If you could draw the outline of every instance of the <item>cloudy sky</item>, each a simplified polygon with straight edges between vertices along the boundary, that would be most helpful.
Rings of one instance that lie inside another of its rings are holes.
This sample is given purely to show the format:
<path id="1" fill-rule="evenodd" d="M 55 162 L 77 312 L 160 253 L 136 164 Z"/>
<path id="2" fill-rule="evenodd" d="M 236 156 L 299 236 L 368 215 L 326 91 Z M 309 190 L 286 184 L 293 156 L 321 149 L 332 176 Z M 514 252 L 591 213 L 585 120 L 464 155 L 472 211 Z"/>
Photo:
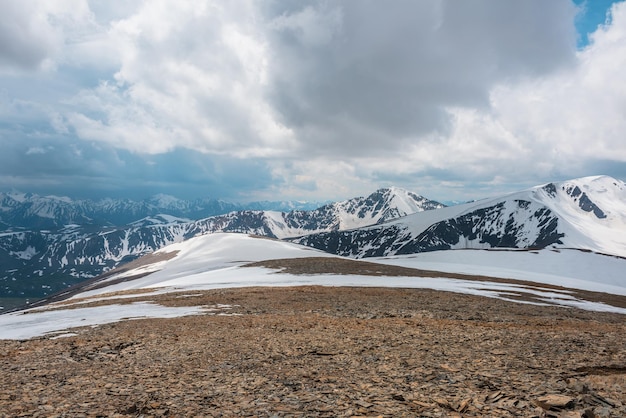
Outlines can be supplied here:
<path id="1" fill-rule="evenodd" d="M 144 197 L 160 192 L 182 197 L 219 197 L 234 201 L 292 199 L 327 200 L 367 194 L 382 186 L 397 185 L 441 201 L 486 197 L 550 181 L 600 174 L 626 179 L 626 2 L 595 0 L 423 0 L 264 1 L 182 0 L 119 1 L 99 0 L 2 0 L 0 18 L 0 189 L 83 197 Z"/>

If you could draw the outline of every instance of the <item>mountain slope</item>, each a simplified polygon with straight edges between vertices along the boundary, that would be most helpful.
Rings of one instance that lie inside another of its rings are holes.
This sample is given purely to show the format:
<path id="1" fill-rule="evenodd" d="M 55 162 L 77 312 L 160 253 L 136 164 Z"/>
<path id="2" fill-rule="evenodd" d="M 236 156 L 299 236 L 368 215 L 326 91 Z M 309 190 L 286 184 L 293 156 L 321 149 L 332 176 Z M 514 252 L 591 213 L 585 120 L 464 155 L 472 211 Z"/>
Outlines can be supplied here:
<path id="1" fill-rule="evenodd" d="M 539 186 L 503 197 L 485 200 L 424 213 L 418 213 L 386 224 L 349 231 L 337 231 L 315 234 L 295 239 L 294 242 L 346 256 L 357 257 L 366 257 L 416 253 L 428 251 L 469 248 L 492 248 L 496 247 L 521 248 L 570 247 L 626 257 L 626 186 L 623 182 L 607 176 L 596 176 Z"/>

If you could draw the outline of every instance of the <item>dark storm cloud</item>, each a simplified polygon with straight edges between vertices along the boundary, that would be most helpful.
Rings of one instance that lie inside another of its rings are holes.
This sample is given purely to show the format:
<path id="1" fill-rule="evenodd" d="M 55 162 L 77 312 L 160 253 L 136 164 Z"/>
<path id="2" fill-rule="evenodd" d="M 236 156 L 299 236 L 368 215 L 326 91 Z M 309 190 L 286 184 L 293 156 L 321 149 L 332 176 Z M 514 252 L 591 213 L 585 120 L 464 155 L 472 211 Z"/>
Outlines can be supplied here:
<path id="1" fill-rule="evenodd" d="M 574 61 L 576 35 L 572 25 L 564 16 L 574 17 L 575 8 L 569 1 L 496 1 L 476 0 L 459 2 L 445 1 L 416 2 L 408 0 L 389 2 L 370 1 L 318 2 L 274 2 L 273 7 L 266 11 L 273 30 L 270 35 L 272 50 L 270 99 L 287 125 L 309 140 L 310 148 L 321 150 L 335 149 L 356 153 L 398 146 L 396 142 L 434 131 L 445 131 L 448 123 L 445 106 L 487 107 L 489 88 L 500 82 L 518 77 L 542 75 Z"/>
<path id="2" fill-rule="evenodd" d="M 86 143 L 81 141 L 72 142 L 62 138 L 35 140 L 29 137 L 29 141 L 7 140 L 5 131 L 0 137 L 0 145 L 4 151 L 0 155 L 0 191 L 20 190 L 44 194 L 55 194 L 95 199 L 103 196 L 140 198 L 159 193 L 166 193 L 182 198 L 193 198 L 201 196 L 225 198 L 236 200 L 247 193 L 266 189 L 275 184 L 264 162 L 240 160 L 228 157 L 211 156 L 179 148 L 172 153 L 145 156 L 99 144 Z"/>

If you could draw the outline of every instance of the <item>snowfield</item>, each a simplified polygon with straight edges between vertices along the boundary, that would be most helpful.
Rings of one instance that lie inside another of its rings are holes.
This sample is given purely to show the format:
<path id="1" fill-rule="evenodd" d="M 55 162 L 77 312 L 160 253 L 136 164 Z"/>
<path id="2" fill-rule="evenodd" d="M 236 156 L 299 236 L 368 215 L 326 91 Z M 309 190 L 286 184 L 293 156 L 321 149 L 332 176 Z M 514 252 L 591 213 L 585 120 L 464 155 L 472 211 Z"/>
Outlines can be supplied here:
<path id="1" fill-rule="evenodd" d="M 490 249 L 488 250 L 467 250 L 439 251 L 400 256 L 395 256 L 367 259 L 379 263 L 428 270 L 456 273 L 483 275 L 527 281 L 564 287 L 626 296 L 626 259 L 571 249 L 516 250 Z"/>
<path id="2" fill-rule="evenodd" d="M 291 243 L 239 234 L 218 233 L 198 237 L 160 249 L 155 254 L 175 254 L 172 258 L 107 277 L 110 286 L 85 291 L 74 296 L 76 308 L 83 298 L 119 300 L 120 296 L 105 295 L 114 292 L 143 289 L 153 290 L 150 294 L 254 286 L 297 286 L 302 285 L 422 288 L 470 294 L 534 304 L 556 304 L 590 310 L 626 314 L 626 309 L 580 299 L 565 291 L 541 287 L 541 283 L 626 296 L 626 259 L 571 250 L 515 251 L 457 250 L 370 259 L 377 263 L 431 270 L 532 281 L 538 285 L 530 287 L 518 284 L 445 278 L 399 277 L 328 274 L 308 275 L 286 274 L 262 267 L 241 267 L 248 263 L 267 260 L 312 257 L 342 258 Z M 0 339 L 25 339 L 79 326 L 104 324 L 130 318 L 183 316 L 207 313 L 204 307 L 169 308 L 149 303 L 132 304 L 57 310 L 58 304 L 0 316 Z M 508 298 L 521 292 L 534 295 L 537 301 L 531 302 Z M 133 294 L 126 294 L 124 298 L 133 298 Z M 132 277 L 148 273 L 140 278 Z"/>

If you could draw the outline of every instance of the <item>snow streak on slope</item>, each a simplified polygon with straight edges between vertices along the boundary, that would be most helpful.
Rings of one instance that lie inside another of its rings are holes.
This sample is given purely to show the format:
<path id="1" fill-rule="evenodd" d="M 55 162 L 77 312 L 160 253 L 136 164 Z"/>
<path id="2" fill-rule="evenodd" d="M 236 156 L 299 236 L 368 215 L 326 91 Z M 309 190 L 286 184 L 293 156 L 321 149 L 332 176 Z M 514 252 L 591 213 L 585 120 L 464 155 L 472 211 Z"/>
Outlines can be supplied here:
<path id="1" fill-rule="evenodd" d="M 112 305 L 74 309 L 35 312 L 31 310 L 27 316 L 22 313 L 5 314 L 0 316 L 0 339 L 26 339 L 74 327 L 92 326 L 132 319 L 155 318 L 170 318 L 201 314 L 206 311 L 201 307 L 167 307 L 150 303 L 143 303 L 139 302 L 127 305 Z"/>
<path id="2" fill-rule="evenodd" d="M 485 200 L 428 212 L 414 214 L 386 224 L 349 231 L 314 234 L 293 241 L 341 255 L 356 257 L 367 257 L 417 253 L 429 251 L 470 248 L 476 249 L 497 247 L 520 248 L 571 247 L 622 256 L 626 256 L 626 185 L 622 182 L 606 176 L 600 176 L 548 184 L 499 198 Z"/>

